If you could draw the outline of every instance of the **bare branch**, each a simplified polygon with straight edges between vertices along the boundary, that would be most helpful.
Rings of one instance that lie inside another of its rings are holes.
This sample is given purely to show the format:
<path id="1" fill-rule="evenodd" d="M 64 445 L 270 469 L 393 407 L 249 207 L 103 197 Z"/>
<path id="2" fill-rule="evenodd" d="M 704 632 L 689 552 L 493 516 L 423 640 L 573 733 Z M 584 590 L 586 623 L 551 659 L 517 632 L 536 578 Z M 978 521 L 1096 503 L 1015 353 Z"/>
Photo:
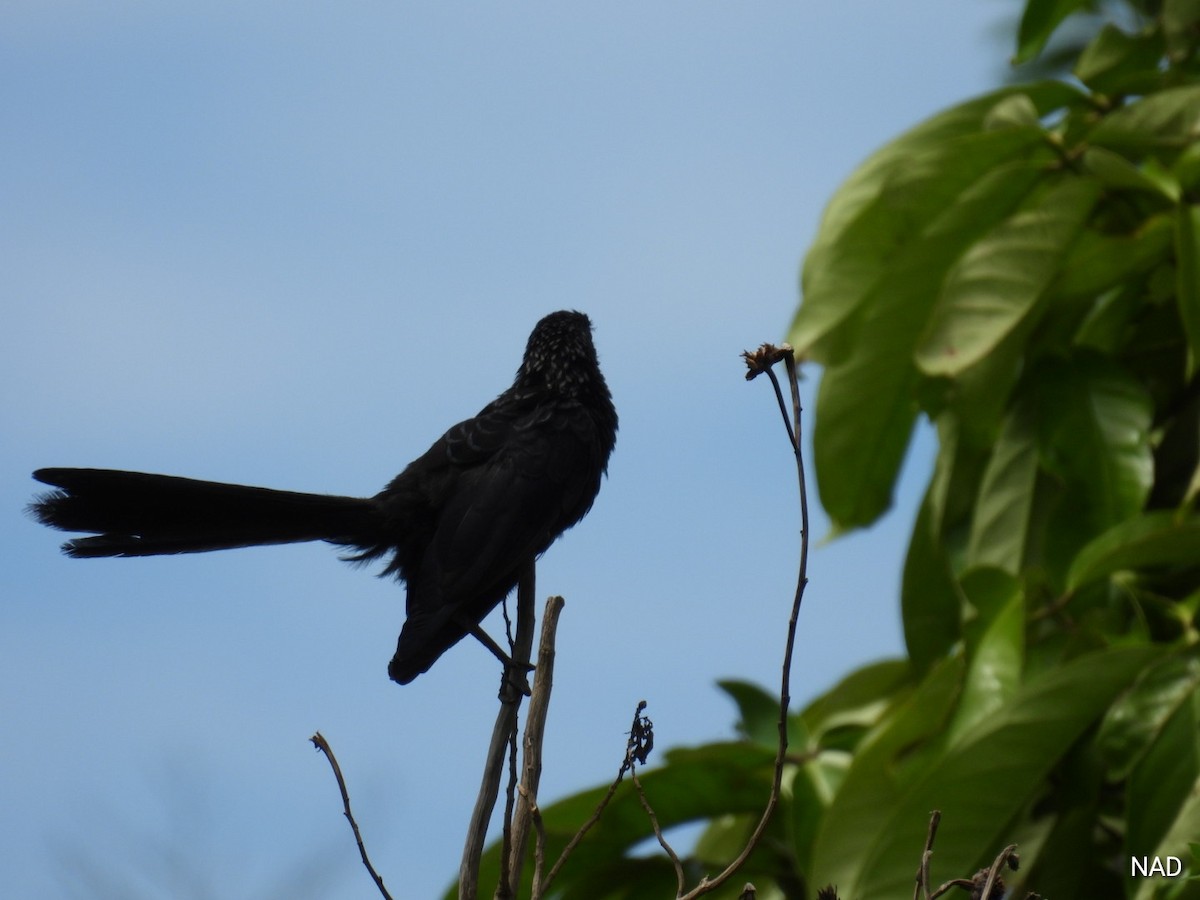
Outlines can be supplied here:
<path id="1" fill-rule="evenodd" d="M 771 379 L 795 456 L 799 489 L 801 523 L 798 578 L 790 616 L 781 673 L 780 702 L 778 725 L 779 738 L 773 772 L 772 786 L 763 813 L 744 848 L 724 870 L 712 879 L 706 879 L 689 893 L 681 896 L 681 900 L 690 900 L 716 889 L 738 871 L 762 838 L 780 798 L 783 771 L 787 756 L 787 719 L 790 702 L 791 669 L 798 617 L 807 580 L 807 567 L 809 536 L 808 502 L 802 450 L 801 409 L 798 372 L 793 349 L 785 344 L 778 347 L 764 343 L 756 352 L 743 354 L 748 366 L 747 381 L 765 372 Z M 792 408 L 790 417 L 772 365 L 781 360 L 785 362 L 792 400 Z"/>
<path id="2" fill-rule="evenodd" d="M 677 877 L 677 896 L 681 896 L 685 888 L 685 875 L 682 863 L 670 844 L 666 841 L 655 813 L 647 799 L 644 789 L 637 775 L 636 766 L 631 763 L 630 767 L 631 777 L 642 806 L 649 818 L 655 836 L 659 844 L 671 859 Z"/>
<path id="3" fill-rule="evenodd" d="M 549 888 L 571 854 L 588 832 L 598 821 L 615 794 L 627 771 L 637 762 L 644 763 L 653 747 L 653 723 L 642 714 L 647 705 L 646 700 L 641 700 L 636 708 L 623 761 L 615 778 L 591 815 L 568 842 L 545 877 L 531 894 L 535 899 L 541 897 Z"/>
<path id="4" fill-rule="evenodd" d="M 544 734 L 553 682 L 556 631 L 558 620 L 565 603 L 561 596 L 552 596 L 546 602 L 538 645 L 538 659 L 523 738 L 522 770 L 515 813 L 511 818 L 512 826 L 509 852 L 509 891 L 512 896 L 517 896 L 530 826 L 534 823 L 537 806 L 537 794 L 542 768 L 542 753 Z"/>
<path id="5" fill-rule="evenodd" d="M 929 885 L 929 866 L 932 853 L 932 848 L 940 821 L 941 814 L 939 810 L 934 810 L 931 814 L 926 841 L 917 874 L 914 889 L 913 900 L 919 900 L 920 895 L 923 891 L 925 900 L 931 900 Z"/>
<path id="6" fill-rule="evenodd" d="M 352 813 L 348 791 L 340 767 L 330 746 L 322 734 L 318 731 L 310 739 L 314 746 L 325 755 L 331 766 L 343 800 L 344 814 L 351 826 L 362 861 L 381 894 L 387 900 L 392 900 L 391 896 L 386 889 L 382 879 L 376 871 L 370 861 L 357 823 Z"/>
<path id="7" fill-rule="evenodd" d="M 999 876 L 1000 869 L 1007 863 L 1013 869 L 1017 869 L 1019 858 L 1016 852 L 1018 846 L 1014 844 L 1006 847 L 996 858 L 987 873 L 987 878 L 980 896 L 982 900 L 990 900 L 993 896 L 993 888 L 996 888 L 996 900 L 1003 896 L 1004 890 L 1003 882 Z"/>
<path id="8" fill-rule="evenodd" d="M 505 666 L 500 695 L 501 702 L 488 751 L 480 790 L 472 816 L 460 866 L 458 897 L 462 900 L 475 900 L 478 892 L 478 872 L 488 825 L 499 791 L 499 785 L 511 736 L 516 733 L 518 712 L 523 695 L 521 687 L 531 654 L 534 620 L 533 610 L 535 583 L 534 565 L 530 562 L 518 585 L 518 607 L 516 633 L 511 649 L 511 665 Z"/>
<path id="9" fill-rule="evenodd" d="M 927 900 L 935 900 L 957 887 L 970 892 L 972 897 L 982 900 L 1000 900 L 1007 889 L 999 874 L 1006 863 L 1013 871 L 1018 868 L 1019 858 L 1016 844 L 1007 846 L 995 859 L 989 869 L 981 869 L 971 878 L 958 878 L 947 881 L 931 892 L 929 866 L 934 841 L 940 821 L 941 813 L 935 810 L 931 815 L 927 836 L 916 878 L 913 896 L 914 900 L 918 900 L 922 893 Z M 1031 894 L 1030 898 L 1035 898 L 1037 894 Z"/>

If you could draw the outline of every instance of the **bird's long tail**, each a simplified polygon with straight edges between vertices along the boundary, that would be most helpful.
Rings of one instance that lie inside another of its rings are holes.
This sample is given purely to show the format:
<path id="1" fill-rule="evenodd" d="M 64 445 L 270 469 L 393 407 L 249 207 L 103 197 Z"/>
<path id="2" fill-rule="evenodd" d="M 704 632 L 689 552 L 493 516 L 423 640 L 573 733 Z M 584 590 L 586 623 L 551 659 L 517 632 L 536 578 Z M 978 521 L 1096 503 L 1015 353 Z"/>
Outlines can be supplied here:
<path id="1" fill-rule="evenodd" d="M 292 492 L 143 473 L 99 469 L 49 468 L 35 471 L 34 478 L 57 489 L 41 494 L 28 509 L 39 522 L 66 531 L 87 532 L 95 536 L 72 539 L 63 545 L 64 552 L 73 557 L 140 556 L 210 551 L 248 546 L 321 540 L 362 547 L 378 544 L 384 520 L 375 503 L 368 499 Z"/>

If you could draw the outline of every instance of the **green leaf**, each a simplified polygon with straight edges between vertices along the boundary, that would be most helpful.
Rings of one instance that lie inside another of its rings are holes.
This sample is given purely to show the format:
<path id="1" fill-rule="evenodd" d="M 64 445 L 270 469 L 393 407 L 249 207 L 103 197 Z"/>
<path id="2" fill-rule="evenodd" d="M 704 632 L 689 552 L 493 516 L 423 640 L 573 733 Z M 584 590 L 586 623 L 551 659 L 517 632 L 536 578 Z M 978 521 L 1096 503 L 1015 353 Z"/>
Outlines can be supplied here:
<path id="1" fill-rule="evenodd" d="M 1121 896 L 1120 877 L 1109 870 L 1109 855 L 1100 844 L 1108 841 L 1097 826 L 1102 793 L 1107 793 L 1098 756 L 1090 742 L 1085 740 L 1077 742 L 1051 776 L 1055 784 L 1049 797 L 1034 801 L 1032 810 L 1019 822 L 1008 840 L 1019 844 L 1022 860 L 1020 883 L 1027 889 L 1036 887 L 1039 896 L 1061 900 L 1085 900 Z M 1011 895 L 1014 900 L 1025 897 L 1025 890 L 1014 890 Z M 1040 843 L 1037 839 L 1042 828 L 1047 831 Z"/>
<path id="2" fill-rule="evenodd" d="M 890 505 L 892 489 L 917 415 L 916 388 L 920 376 L 912 362 L 912 350 L 946 270 L 972 240 L 1005 215 L 1041 177 L 1040 165 L 1022 162 L 996 168 L 955 199 L 922 234 L 889 263 L 885 274 L 866 298 L 867 315 L 856 332 L 854 353 L 823 373 L 817 401 L 818 414 L 814 431 L 814 458 L 821 503 L 839 531 L 872 523 Z"/>
<path id="3" fill-rule="evenodd" d="M 802 278 L 804 300 L 792 329 L 791 342 L 802 352 L 825 364 L 838 360 L 837 344 L 823 339 L 827 334 L 836 339 L 841 328 L 851 326 L 859 309 L 887 271 L 889 261 L 990 170 L 1041 146 L 1042 133 L 1036 126 L 964 134 L 920 148 L 904 158 L 903 165 L 893 164 L 875 188 L 878 193 L 836 234 L 828 220 L 846 215 L 843 206 L 860 201 L 857 196 L 843 197 L 844 189 L 834 196 L 815 242 L 806 257 Z M 863 189 L 851 182 L 849 188 Z"/>
<path id="4" fill-rule="evenodd" d="M 901 787 L 896 778 L 897 766 L 903 754 L 914 745 L 935 738 L 945 727 L 959 692 L 964 670 L 964 659 L 959 655 L 944 660 L 932 669 L 911 696 L 896 706 L 858 747 L 849 770 L 823 819 L 812 853 L 814 875 L 818 884 L 836 883 L 840 889 L 850 884 L 863 864 L 883 825 L 882 818 L 900 799 Z M 846 890 L 844 896 L 864 896 L 859 892 Z"/>
<path id="5" fill-rule="evenodd" d="M 1017 48 L 1013 61 L 1016 65 L 1027 62 L 1036 57 L 1062 21 L 1074 12 L 1086 7 L 1086 0 L 1028 0 L 1018 28 Z"/>
<path id="6" fill-rule="evenodd" d="M 965 530 L 973 516 L 979 486 L 1000 428 L 999 424 L 985 432 L 974 433 L 963 425 L 963 416 L 954 412 L 938 414 L 935 422 L 939 444 L 939 450 L 926 498 L 930 505 L 933 539 L 941 543 L 946 553 L 959 558 L 965 546 Z"/>
<path id="7" fill-rule="evenodd" d="M 1035 206 L 1023 210 L 1000 224 L 970 248 L 948 275 L 916 355 L 917 364 L 925 374 L 954 376 L 977 362 L 998 345 L 1031 311 L 1058 271 L 1065 254 L 1078 234 L 1099 193 L 1095 181 L 1068 177 L 1043 196 Z"/>
<path id="8" fill-rule="evenodd" d="M 1038 128 L 1040 115 L 1033 101 L 1024 93 L 1015 93 L 1004 98 L 987 112 L 981 126 L 983 131 L 1014 128 Z"/>
<path id="9" fill-rule="evenodd" d="M 1111 359 L 1087 350 L 1065 359 L 1047 360 L 1033 372 L 1029 387 L 1039 410 L 1040 447 L 1043 465 L 1066 486 L 1066 494 L 1056 518 L 1057 530 L 1054 545 L 1073 556 L 1082 544 L 1103 531 L 1136 514 L 1143 506 L 1153 482 L 1154 468 L 1150 437 L 1154 405 L 1145 387 Z M 1059 570 L 1068 568 L 1064 559 Z"/>
<path id="10" fill-rule="evenodd" d="M 1104 94 L 1148 93 L 1157 87 L 1162 77 L 1158 67 L 1164 51 L 1162 35 L 1157 29 L 1139 35 L 1129 35 L 1110 23 L 1106 24 L 1080 55 L 1073 69 L 1075 75 L 1094 92 Z"/>
<path id="11" fill-rule="evenodd" d="M 1178 207 L 1175 238 L 1177 288 L 1176 293 L 1180 317 L 1188 343 L 1189 353 L 1188 378 L 1195 372 L 1200 355 L 1200 204 L 1183 204 Z"/>
<path id="12" fill-rule="evenodd" d="M 1135 683 L 1108 711 L 1097 738 L 1097 744 L 1104 756 L 1109 780 L 1123 781 L 1146 754 L 1148 749 L 1161 734 L 1166 724 L 1200 688 L 1200 658 L 1192 651 L 1187 653 L 1173 653 L 1147 667 L 1139 676 Z"/>
<path id="13" fill-rule="evenodd" d="M 912 662 L 919 672 L 924 672 L 936 661 L 942 658 L 960 638 L 961 603 L 956 583 L 942 544 L 935 536 L 932 522 L 933 512 L 931 497 L 927 494 L 914 525 L 902 576 L 901 608 L 905 641 Z"/>
<path id="14" fill-rule="evenodd" d="M 1087 544 L 1077 555 L 1070 569 L 1066 587 L 1072 591 L 1123 570 L 1139 570 L 1178 565 L 1195 566 L 1200 560 L 1200 517 L 1177 514 L 1169 509 L 1144 514 L 1116 525 Z"/>
<path id="15" fill-rule="evenodd" d="M 991 565 L 1015 575 L 1023 566 L 1032 523 L 1034 488 L 1038 471 L 1039 455 L 1035 421 L 1027 404 L 1019 404 L 1009 414 L 984 472 L 977 499 L 967 550 L 967 563 L 972 566 Z"/>
<path id="16" fill-rule="evenodd" d="M 1174 161 L 1171 166 L 1171 172 L 1176 181 L 1182 186 L 1185 191 L 1190 191 L 1200 187 L 1200 141 L 1188 146 Z"/>
<path id="17" fill-rule="evenodd" d="M 1167 260 L 1171 253 L 1175 224 L 1172 215 L 1164 213 L 1147 218 L 1133 234 L 1107 234 L 1085 227 L 1064 261 L 1052 291 L 1055 297 L 1093 297 L 1113 288 L 1122 286 Z M 1089 342 L 1086 337 L 1078 337 L 1080 341 Z M 1091 316 L 1083 330 L 1091 323 Z"/>
<path id="18" fill-rule="evenodd" d="M 780 699 L 752 683 L 738 680 L 722 680 L 717 682 L 720 689 L 730 696 L 738 706 L 740 718 L 737 728 L 741 734 L 758 744 L 772 748 L 777 746 L 779 738 L 778 726 L 780 711 Z"/>
<path id="19" fill-rule="evenodd" d="M 1016 386 L 1026 365 L 1025 357 L 1029 352 L 1029 334 L 1033 323 L 1030 319 L 1011 331 L 986 355 L 954 376 L 953 380 L 938 378 L 934 383 L 947 385 L 946 402 L 957 422 L 964 442 L 981 455 L 990 450 L 1000 432 Z"/>
<path id="20" fill-rule="evenodd" d="M 908 690 L 910 685 L 910 667 L 906 660 L 885 660 L 867 665 L 850 673 L 832 688 L 811 702 L 799 716 L 813 742 L 812 749 L 820 745 L 822 737 L 832 730 L 849 726 L 866 727 L 874 726 L 887 709 L 896 702 L 898 694 Z"/>
<path id="21" fill-rule="evenodd" d="M 1184 57 L 1195 48 L 1200 26 L 1200 0 L 1165 0 L 1162 7 L 1162 25 L 1168 51 L 1177 59 Z"/>
<path id="22" fill-rule="evenodd" d="M 1043 779 L 1154 653 L 1144 648 L 1117 648 L 1089 654 L 1057 667 L 1023 687 L 1011 701 L 967 731 L 944 753 L 906 779 L 891 758 L 866 760 L 860 752 L 826 815 L 814 856 L 815 884 L 835 883 L 843 897 L 910 897 L 915 859 L 924 840 L 930 809 L 943 811 L 935 856 L 940 872 L 972 873 L 1006 844 L 1008 824 L 1044 787 Z M 877 771 L 870 780 L 858 774 L 859 765 L 869 765 Z"/>
<path id="23" fill-rule="evenodd" d="M 1187 792 L 1177 815 L 1158 847 L 1148 855 L 1162 858 L 1171 855 L 1186 859 L 1185 848 L 1194 848 L 1191 842 L 1200 831 L 1200 780 Z M 1158 878 L 1139 879 L 1132 886 L 1135 890 L 1130 892 L 1135 900 L 1147 900 L 1166 897 L 1170 900 L 1196 900 L 1200 895 L 1200 886 L 1197 882 L 1197 873 L 1200 868 L 1200 857 L 1193 849 L 1191 853 L 1190 877 L 1173 885 L 1168 880 L 1169 892 L 1161 892 L 1165 882 Z"/>
<path id="24" fill-rule="evenodd" d="M 822 753 L 817 759 L 808 761 L 797 767 L 791 786 L 790 810 L 792 815 L 791 830 L 796 870 L 803 876 L 810 874 L 812 849 L 823 818 L 824 813 L 842 780 L 850 762 L 848 754 Z M 729 860 L 733 854 L 724 857 Z"/>
<path id="25" fill-rule="evenodd" d="M 1194 788 L 1200 788 L 1200 723 L 1197 716 L 1198 696 L 1193 690 L 1178 706 L 1163 725 L 1161 732 L 1131 774 L 1127 785 L 1126 850 L 1128 855 L 1149 855 L 1162 848 L 1168 853 L 1181 851 L 1183 846 L 1162 847 L 1162 843 L 1186 805 L 1187 798 Z"/>
<path id="26" fill-rule="evenodd" d="M 1084 168 L 1096 177 L 1105 187 L 1146 192 L 1173 202 L 1178 200 L 1181 190 L 1180 186 L 1168 173 L 1152 168 L 1140 169 L 1123 156 L 1102 147 L 1089 147 L 1085 152 L 1083 159 Z"/>
<path id="27" fill-rule="evenodd" d="M 1130 156 L 1153 152 L 1182 150 L 1200 137 L 1200 85 L 1189 85 L 1164 90 L 1147 96 L 1106 116 L 1092 132 L 1090 138 L 1092 144 L 1105 147 Z"/>
<path id="28" fill-rule="evenodd" d="M 1024 600 L 1018 581 L 1006 572 L 992 568 L 976 568 L 964 574 L 961 583 L 968 600 L 979 613 L 979 620 L 971 630 L 975 634 L 968 639 L 968 670 L 963 692 L 954 720 L 948 732 L 950 745 L 985 718 L 995 714 L 1013 697 L 1019 687 L 1024 654 L 1024 637 L 1025 627 Z"/>
<path id="29" fill-rule="evenodd" d="M 1041 147 L 1042 133 L 1037 127 L 1008 128 L 981 133 L 985 119 L 1008 98 L 1019 94 L 1029 99 L 1040 115 L 1080 101 L 1083 95 L 1063 83 L 1051 81 L 1000 90 L 942 112 L 895 139 L 868 158 L 838 189 L 823 213 L 818 234 L 806 256 L 801 280 L 804 299 L 791 328 L 789 340 L 797 349 L 828 365 L 844 355 L 868 292 L 876 286 L 893 255 L 943 212 L 948 204 L 992 168 L 1035 151 L 1044 159 L 1049 158 L 1049 151 Z"/>

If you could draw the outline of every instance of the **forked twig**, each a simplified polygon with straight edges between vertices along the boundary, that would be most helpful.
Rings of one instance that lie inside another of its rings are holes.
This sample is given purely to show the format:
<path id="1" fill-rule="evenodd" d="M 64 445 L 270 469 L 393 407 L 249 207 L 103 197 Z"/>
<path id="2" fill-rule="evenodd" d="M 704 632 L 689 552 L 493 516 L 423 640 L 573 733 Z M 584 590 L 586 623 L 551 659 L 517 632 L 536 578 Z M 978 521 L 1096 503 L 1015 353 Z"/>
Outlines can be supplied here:
<path id="1" fill-rule="evenodd" d="M 511 840 L 505 850 L 509 860 L 508 873 L 508 890 L 510 896 L 517 896 L 530 826 L 541 827 L 540 815 L 537 811 L 537 794 L 542 768 L 542 752 L 544 733 L 553 681 L 557 623 L 565 602 L 561 596 L 552 596 L 546 602 L 538 645 L 538 659 L 522 743 L 522 767 L 519 785 L 510 785 L 510 803 L 514 786 L 517 800 L 515 814 L 511 815 Z M 544 832 L 539 830 L 539 844 L 535 852 L 535 869 L 540 873 L 544 852 Z"/>
<path id="2" fill-rule="evenodd" d="M 929 868 L 933 845 L 941 817 L 940 810 L 934 810 L 931 814 L 926 840 L 918 870 L 914 887 L 913 900 L 919 900 L 920 895 L 923 890 L 925 900 L 931 900 L 929 888 Z"/>
<path id="3" fill-rule="evenodd" d="M 680 900 L 691 900 L 717 888 L 737 872 L 761 840 L 779 800 L 788 744 L 787 719 L 790 702 L 791 669 L 799 611 L 807 581 L 807 566 L 809 535 L 808 502 L 802 448 L 801 413 L 798 370 L 793 349 L 789 345 L 776 346 L 763 343 L 757 351 L 742 354 L 748 366 L 747 381 L 765 373 L 771 380 L 796 461 L 801 515 L 799 572 L 789 622 L 781 673 L 780 701 L 778 727 L 779 738 L 773 770 L 772 786 L 763 813 L 744 847 L 722 872 L 712 878 L 704 878 L 698 886 L 686 894 L 681 895 Z M 785 362 L 792 403 L 790 414 L 773 367 L 779 361 Z"/>
<path id="4" fill-rule="evenodd" d="M 626 773 L 637 763 L 644 764 L 653 747 L 653 723 L 643 713 L 648 703 L 642 699 L 635 710 L 624 758 L 616 776 L 590 816 L 569 840 L 548 873 L 542 878 L 540 864 L 535 874 L 532 897 L 539 898 L 547 891 L 572 853 L 598 821 L 619 787 Z M 544 844 L 544 833 L 541 828 L 541 818 L 539 812 L 535 819 L 539 829 L 539 841 Z"/>
<path id="5" fill-rule="evenodd" d="M 1006 864 L 1015 871 L 1020 864 L 1016 844 L 1008 845 L 998 854 L 989 868 L 980 870 L 971 878 L 956 878 L 943 883 L 935 890 L 930 891 L 930 860 L 941 815 L 940 811 L 936 810 L 931 813 L 926 842 L 916 876 L 913 897 L 917 900 L 923 895 L 926 900 L 935 900 L 957 887 L 967 891 L 981 900 L 997 900 L 1004 895 L 1006 888 L 999 872 Z M 1038 895 L 1031 893 L 1026 900 L 1036 900 Z"/>
<path id="6" fill-rule="evenodd" d="M 460 900 L 475 900 L 478 892 L 479 867 L 487 830 L 498 794 L 506 756 L 513 736 L 516 732 L 518 713 L 523 694 L 515 679 L 524 677 L 520 669 L 527 668 L 531 654 L 534 620 L 533 612 L 535 587 L 534 564 L 530 562 L 518 583 L 518 606 L 516 632 L 511 655 L 513 665 L 505 668 L 501 691 L 501 702 L 488 751 L 480 791 L 476 800 L 460 865 L 458 893 Z M 502 872 L 508 861 L 506 855 L 501 861 Z M 509 835 L 506 823 L 506 841 Z"/>

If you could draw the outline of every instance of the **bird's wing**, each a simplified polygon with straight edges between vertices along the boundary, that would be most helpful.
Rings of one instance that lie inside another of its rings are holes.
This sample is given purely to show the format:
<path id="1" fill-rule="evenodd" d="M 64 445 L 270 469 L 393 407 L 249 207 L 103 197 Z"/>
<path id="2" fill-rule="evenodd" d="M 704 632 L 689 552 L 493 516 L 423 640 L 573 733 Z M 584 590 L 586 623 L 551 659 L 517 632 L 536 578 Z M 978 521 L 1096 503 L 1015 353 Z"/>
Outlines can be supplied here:
<path id="1" fill-rule="evenodd" d="M 583 516 L 596 489 L 590 467 L 580 457 L 594 441 L 586 431 L 594 427 L 587 418 L 559 411 L 537 411 L 512 424 L 503 443 L 481 464 L 462 471 L 440 517 L 419 569 L 419 581 L 409 583 L 407 611 L 401 650 L 436 644 L 444 650 L 465 633 L 455 617 L 477 623 L 513 588 L 525 565 L 544 551 L 560 532 Z M 481 448 L 478 439 L 471 447 Z"/>

